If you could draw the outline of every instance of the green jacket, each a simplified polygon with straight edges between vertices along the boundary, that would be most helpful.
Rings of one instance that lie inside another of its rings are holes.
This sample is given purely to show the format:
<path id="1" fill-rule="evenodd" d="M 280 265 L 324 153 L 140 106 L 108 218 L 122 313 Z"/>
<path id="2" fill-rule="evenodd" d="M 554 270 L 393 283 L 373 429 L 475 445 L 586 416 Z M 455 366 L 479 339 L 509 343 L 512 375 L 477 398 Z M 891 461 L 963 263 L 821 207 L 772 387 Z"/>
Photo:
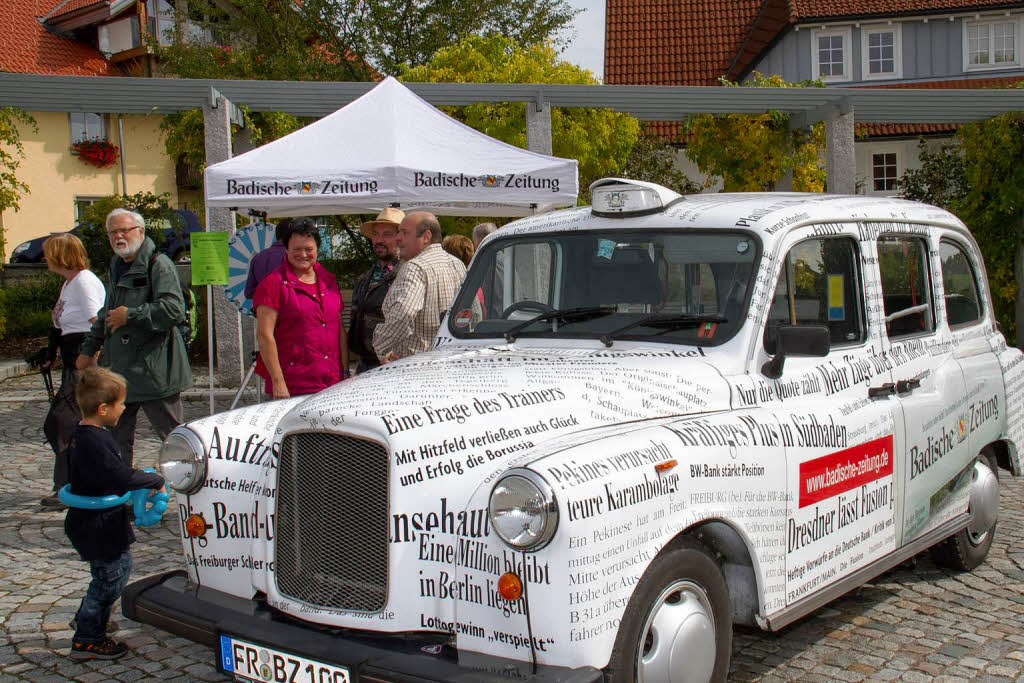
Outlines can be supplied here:
<path id="1" fill-rule="evenodd" d="M 127 381 L 127 402 L 141 402 L 168 397 L 192 386 L 192 377 L 185 346 L 176 325 L 185 320 L 185 303 L 174 265 L 166 255 L 156 253 L 153 240 L 146 238 L 135 259 L 121 278 L 115 282 L 115 265 L 120 258 L 114 255 L 110 266 L 105 304 L 82 345 L 81 354 L 92 355 L 102 347 L 99 363 L 124 376 Z M 122 306 L 127 307 L 127 323 L 112 333 L 105 325 L 107 311 Z"/>

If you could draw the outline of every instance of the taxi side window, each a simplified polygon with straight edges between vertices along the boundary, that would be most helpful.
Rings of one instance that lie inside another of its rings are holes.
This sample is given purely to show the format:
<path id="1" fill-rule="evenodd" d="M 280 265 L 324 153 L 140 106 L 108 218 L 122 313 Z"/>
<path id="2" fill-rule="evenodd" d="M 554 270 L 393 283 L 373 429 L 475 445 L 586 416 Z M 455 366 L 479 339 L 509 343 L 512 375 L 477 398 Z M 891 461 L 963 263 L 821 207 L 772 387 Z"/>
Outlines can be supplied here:
<path id="1" fill-rule="evenodd" d="M 981 321 L 982 311 L 976 277 L 967 254 L 960 246 L 950 241 L 943 240 L 940 245 L 940 256 L 945 306 L 948 324 L 951 328 Z"/>
<path id="2" fill-rule="evenodd" d="M 882 237 L 878 242 L 879 263 L 886 328 L 889 339 L 934 332 L 935 327 L 934 313 L 931 298 L 931 287 L 927 244 L 923 238 L 906 236 Z"/>
<path id="3" fill-rule="evenodd" d="M 763 341 L 766 352 L 774 355 L 776 346 L 776 331 L 779 325 L 816 325 L 829 328 L 832 346 L 855 344 L 864 340 L 866 335 L 857 246 L 853 239 L 844 237 L 831 237 L 806 240 L 793 246 L 784 260 L 769 312 Z"/>

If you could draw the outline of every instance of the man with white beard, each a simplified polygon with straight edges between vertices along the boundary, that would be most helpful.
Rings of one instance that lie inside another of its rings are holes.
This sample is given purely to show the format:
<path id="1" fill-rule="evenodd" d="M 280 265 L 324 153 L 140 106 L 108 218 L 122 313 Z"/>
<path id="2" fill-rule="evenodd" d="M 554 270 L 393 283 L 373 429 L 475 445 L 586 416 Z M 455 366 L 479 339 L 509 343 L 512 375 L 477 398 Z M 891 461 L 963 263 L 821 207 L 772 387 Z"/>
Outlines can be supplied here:
<path id="1" fill-rule="evenodd" d="M 124 376 L 127 383 L 126 407 L 118 423 L 112 430 L 125 463 L 132 467 L 136 420 L 139 409 L 143 409 L 162 441 L 182 420 L 181 391 L 191 386 L 192 380 L 185 344 L 178 327 L 186 318 L 184 298 L 174 265 L 166 255 L 157 253 L 154 242 L 145 235 L 145 223 L 141 214 L 122 208 L 112 210 L 106 220 L 106 230 L 115 255 L 111 260 L 105 304 L 82 344 L 76 366 L 79 372 L 95 362 L 99 351 L 99 363 Z"/>

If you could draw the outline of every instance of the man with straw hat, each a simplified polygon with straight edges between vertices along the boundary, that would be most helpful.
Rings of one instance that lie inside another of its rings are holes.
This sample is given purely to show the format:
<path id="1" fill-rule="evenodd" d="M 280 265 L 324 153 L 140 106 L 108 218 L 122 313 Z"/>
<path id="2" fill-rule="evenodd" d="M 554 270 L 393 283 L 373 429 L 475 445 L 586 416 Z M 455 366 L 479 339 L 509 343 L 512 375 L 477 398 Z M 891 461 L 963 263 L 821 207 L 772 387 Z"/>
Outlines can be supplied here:
<path id="1" fill-rule="evenodd" d="M 385 297 L 397 275 L 400 263 L 397 252 L 397 241 L 398 227 L 405 215 L 400 209 L 386 208 L 374 220 L 362 223 L 360 230 L 371 242 L 378 262 L 358 279 L 353 290 L 351 320 L 348 335 L 350 351 L 356 353 L 359 357 L 356 374 L 379 366 L 380 362 L 373 348 L 373 332 L 377 325 L 383 321 L 382 305 Z"/>

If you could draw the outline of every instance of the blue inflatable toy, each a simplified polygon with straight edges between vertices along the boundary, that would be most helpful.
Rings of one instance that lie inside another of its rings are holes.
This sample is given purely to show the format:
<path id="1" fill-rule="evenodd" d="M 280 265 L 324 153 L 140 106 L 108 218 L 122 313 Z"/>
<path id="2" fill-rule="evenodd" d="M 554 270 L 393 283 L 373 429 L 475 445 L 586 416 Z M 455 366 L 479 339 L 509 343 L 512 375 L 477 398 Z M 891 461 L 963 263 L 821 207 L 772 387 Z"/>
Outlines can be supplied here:
<path id="1" fill-rule="evenodd" d="M 113 508 L 131 502 L 133 510 L 135 524 L 140 527 L 148 527 L 159 523 L 167 507 L 169 500 L 169 493 L 166 488 L 151 494 L 151 489 L 142 489 L 130 491 L 122 495 L 92 496 L 83 496 L 71 493 L 69 484 L 61 488 L 58 493 L 58 497 L 65 505 L 76 508 L 94 510 L 99 510 Z M 155 473 L 155 469 L 147 468 L 142 471 Z"/>

